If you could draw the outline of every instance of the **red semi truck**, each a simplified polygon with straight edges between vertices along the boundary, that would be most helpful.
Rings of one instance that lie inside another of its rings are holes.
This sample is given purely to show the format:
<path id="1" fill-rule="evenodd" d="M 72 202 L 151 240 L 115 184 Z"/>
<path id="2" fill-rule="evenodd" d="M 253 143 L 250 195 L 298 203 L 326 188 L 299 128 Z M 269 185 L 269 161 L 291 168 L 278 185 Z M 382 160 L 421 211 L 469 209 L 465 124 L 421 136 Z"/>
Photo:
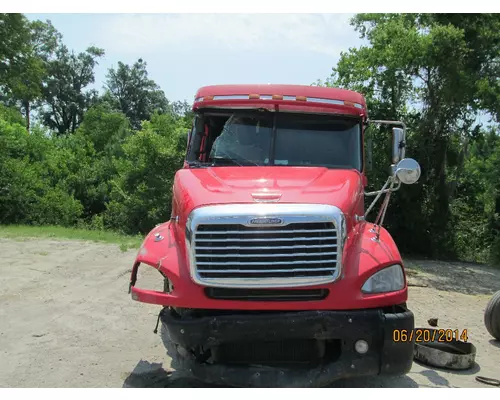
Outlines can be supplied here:
<path id="1" fill-rule="evenodd" d="M 357 376 L 406 374 L 412 366 L 413 344 L 404 333 L 414 329 L 414 316 L 406 305 L 408 294 L 402 258 L 392 237 L 382 226 L 390 195 L 403 183 L 414 184 L 420 176 L 420 167 L 415 160 L 405 157 L 405 124 L 397 121 L 369 121 L 364 97 L 358 93 L 342 89 L 293 85 L 219 85 L 200 88 L 193 103 L 195 118 L 189 135 L 184 167 L 175 174 L 171 220 L 155 227 L 144 240 L 133 266 L 130 289 L 133 300 L 162 306 L 158 319 L 161 323 L 162 335 L 174 368 L 185 371 L 204 381 L 223 383 L 234 386 L 324 386 L 337 379 Z M 366 127 L 371 123 L 393 125 L 392 162 L 387 181 L 380 191 L 366 193 L 364 137 Z M 136 285 L 139 268 L 155 268 L 163 285 L 163 291 L 141 289 Z M 381 206 L 373 224 L 364 219 L 381 197 Z M 365 197 L 375 197 L 365 213 Z"/>

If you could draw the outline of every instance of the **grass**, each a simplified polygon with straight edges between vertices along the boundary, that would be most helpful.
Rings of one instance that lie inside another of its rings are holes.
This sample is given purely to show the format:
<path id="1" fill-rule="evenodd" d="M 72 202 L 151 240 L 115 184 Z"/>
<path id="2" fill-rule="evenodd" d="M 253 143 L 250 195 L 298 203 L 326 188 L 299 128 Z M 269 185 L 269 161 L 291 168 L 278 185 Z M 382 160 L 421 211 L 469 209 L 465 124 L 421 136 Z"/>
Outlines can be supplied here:
<path id="1" fill-rule="evenodd" d="M 139 248 L 144 238 L 140 235 L 134 236 L 124 235 L 116 232 L 108 231 L 89 230 L 56 226 L 37 226 L 15 225 L 4 225 L 0 227 L 0 238 L 11 238 L 24 241 L 28 238 L 47 238 L 64 239 L 83 240 L 108 243 L 113 244 L 118 244 L 121 251 L 125 252 L 129 249 Z"/>

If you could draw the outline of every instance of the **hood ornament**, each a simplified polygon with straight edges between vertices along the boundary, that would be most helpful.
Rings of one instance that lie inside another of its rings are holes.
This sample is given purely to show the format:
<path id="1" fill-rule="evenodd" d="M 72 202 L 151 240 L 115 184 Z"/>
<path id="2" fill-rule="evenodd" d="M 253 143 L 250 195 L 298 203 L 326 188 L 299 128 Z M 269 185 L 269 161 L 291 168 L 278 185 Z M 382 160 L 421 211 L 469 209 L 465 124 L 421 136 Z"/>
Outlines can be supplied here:
<path id="1" fill-rule="evenodd" d="M 257 202 L 263 202 L 267 203 L 270 202 L 278 202 L 281 198 L 282 194 L 280 193 L 263 192 L 259 193 L 252 193 L 251 195 L 254 201 Z"/>

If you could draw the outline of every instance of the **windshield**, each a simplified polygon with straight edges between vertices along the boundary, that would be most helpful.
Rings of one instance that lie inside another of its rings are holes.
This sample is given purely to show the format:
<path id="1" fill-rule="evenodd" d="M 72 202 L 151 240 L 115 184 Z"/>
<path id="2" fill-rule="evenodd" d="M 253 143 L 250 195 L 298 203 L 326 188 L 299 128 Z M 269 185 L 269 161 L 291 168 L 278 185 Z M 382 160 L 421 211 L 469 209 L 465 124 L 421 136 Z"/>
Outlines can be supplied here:
<path id="1" fill-rule="evenodd" d="M 216 165 L 277 165 L 300 166 L 321 166 L 331 168 L 354 169 L 361 170 L 361 146 L 360 124 L 359 120 L 316 116 L 281 114 L 276 116 L 267 114 L 251 117 L 234 114 L 226 122 L 221 133 L 214 142 L 211 150 L 209 159 Z"/>

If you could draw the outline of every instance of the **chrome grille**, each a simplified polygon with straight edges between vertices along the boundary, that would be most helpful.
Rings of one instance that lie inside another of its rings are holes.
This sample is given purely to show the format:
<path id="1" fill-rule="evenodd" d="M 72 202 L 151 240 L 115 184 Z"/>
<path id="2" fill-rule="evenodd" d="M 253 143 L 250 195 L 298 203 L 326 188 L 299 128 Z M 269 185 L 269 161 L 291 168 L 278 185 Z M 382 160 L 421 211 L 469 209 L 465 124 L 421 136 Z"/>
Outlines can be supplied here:
<path id="1" fill-rule="evenodd" d="M 199 225 L 195 233 L 195 252 L 199 275 L 203 278 L 213 278 L 222 277 L 231 278 L 249 276 L 255 278 L 280 277 L 317 276 L 327 276 L 335 273 L 337 254 L 337 238 L 335 226 L 331 223 L 293 223 L 286 226 L 264 228 L 260 227 L 255 228 L 241 225 Z"/>
<path id="2" fill-rule="evenodd" d="M 338 226 L 343 229 L 343 215 L 336 207 L 330 206 L 271 204 L 213 206 L 202 208 L 204 215 L 192 218 L 188 226 L 186 238 L 190 253 L 191 273 L 196 282 L 209 286 L 234 287 L 287 287 L 306 286 L 334 281 L 339 276 L 342 247 L 342 234 L 338 234 Z M 279 217 L 280 224 L 252 226 L 250 221 L 255 217 Z M 206 209 L 213 209 L 213 215 Z"/>

